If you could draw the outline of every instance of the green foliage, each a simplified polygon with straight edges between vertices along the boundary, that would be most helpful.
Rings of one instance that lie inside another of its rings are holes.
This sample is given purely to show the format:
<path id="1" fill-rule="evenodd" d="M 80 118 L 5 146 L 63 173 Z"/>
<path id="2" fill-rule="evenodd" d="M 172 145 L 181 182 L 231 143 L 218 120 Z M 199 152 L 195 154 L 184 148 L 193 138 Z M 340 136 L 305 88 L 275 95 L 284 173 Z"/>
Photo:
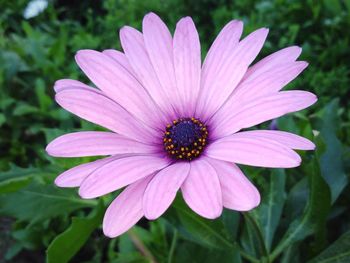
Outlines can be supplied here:
<path id="1" fill-rule="evenodd" d="M 311 263 L 331 263 L 335 262 L 338 263 L 342 263 L 349 262 L 350 258 L 350 252 L 349 248 L 350 244 L 350 232 L 347 232 L 344 234 L 324 251 L 318 256 L 310 261 L 308 262 Z"/>
<path id="2" fill-rule="evenodd" d="M 87 217 L 82 218 L 74 217 L 72 218 L 72 222 L 68 229 L 63 232 L 56 237 L 51 243 L 47 250 L 47 263 L 62 263 L 69 262 L 72 258 L 80 249 L 86 242 L 89 238 L 91 234 L 101 223 L 102 218 L 104 211 L 104 205 L 100 205 Z M 64 251 L 64 253 L 61 252 Z"/>
<path id="3" fill-rule="evenodd" d="M 286 176 L 284 170 L 275 169 L 271 172 L 270 179 L 269 187 L 267 193 L 265 192 L 264 199 L 261 204 L 257 209 L 257 216 L 259 220 L 262 227 L 263 236 L 268 250 L 270 250 L 272 245 L 274 235 L 280 221 L 286 197 L 285 190 L 285 186 Z"/>
<path id="4" fill-rule="evenodd" d="M 97 1 L 49 1 L 48 8 L 36 17 L 26 20 L 22 14 L 29 1 L 0 1 L 0 236 L 0 257 L 6 262 L 42 262 L 45 258 L 49 262 L 208 262 L 281 262 L 285 263 L 304 262 L 349 262 L 350 193 L 349 188 L 350 152 L 350 70 L 350 34 L 350 0 L 281 0 L 277 1 L 259 0 L 238 1 L 228 0 L 211 0 L 189 1 L 180 0 L 158 1 L 115 0 Z M 140 29 L 143 15 L 151 11 L 159 13 L 173 31 L 178 19 L 187 15 L 192 16 L 199 31 L 203 58 L 218 31 L 231 19 L 242 19 L 245 24 L 244 35 L 262 26 L 271 28 L 268 39 L 259 58 L 286 46 L 299 45 L 304 49 L 301 58 L 311 65 L 285 89 L 303 89 L 316 93 L 320 101 L 310 109 L 278 119 L 279 129 L 293 132 L 315 141 L 318 147 L 315 152 L 300 152 L 303 162 L 299 168 L 283 170 L 263 169 L 245 167 L 245 172 L 262 194 L 262 205 L 247 214 L 226 210 L 218 220 L 205 220 L 190 210 L 179 195 L 172 207 L 161 219 L 150 222 L 143 220 L 130 231 L 116 239 L 108 239 L 101 233 L 101 219 L 106 208 L 103 204 L 112 197 L 100 201 L 79 199 L 76 189 L 60 189 L 53 185 L 54 178 L 61 172 L 80 163 L 91 161 L 91 158 L 60 159 L 47 157 L 44 146 L 55 137 L 70 131 L 101 129 L 59 108 L 54 101 L 53 83 L 58 79 L 71 78 L 90 83 L 74 63 L 74 54 L 81 49 L 97 49 L 120 48 L 117 31 L 126 24 Z"/>

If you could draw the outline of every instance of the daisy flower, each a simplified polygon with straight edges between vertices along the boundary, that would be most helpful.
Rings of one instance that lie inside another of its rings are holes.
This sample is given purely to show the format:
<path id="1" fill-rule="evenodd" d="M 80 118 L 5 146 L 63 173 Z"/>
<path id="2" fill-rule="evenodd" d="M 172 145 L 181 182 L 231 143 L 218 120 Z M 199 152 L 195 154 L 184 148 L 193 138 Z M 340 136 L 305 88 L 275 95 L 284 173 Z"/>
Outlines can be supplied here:
<path id="1" fill-rule="evenodd" d="M 275 168 L 289 168 L 299 166 L 302 158 L 293 150 L 311 150 L 315 147 L 312 142 L 302 137 L 287 132 L 274 130 L 242 130 L 289 113 L 304 109 L 316 102 L 316 96 L 309 92 L 296 90 L 290 91 L 279 91 L 309 65 L 303 61 L 296 61 L 301 52 L 301 48 L 294 46 L 283 49 L 250 66 L 263 46 L 268 33 L 266 28 L 258 29 L 240 41 L 243 28 L 242 21 L 233 20 L 223 28 L 210 48 L 203 63 L 201 63 L 201 51 L 198 33 L 191 17 L 179 19 L 173 36 L 162 20 L 155 13 L 149 13 L 143 18 L 142 33 L 128 25 L 119 30 L 123 52 L 112 50 L 97 51 L 91 50 L 80 50 L 75 58 L 78 65 L 97 88 L 91 87 L 75 80 L 63 79 L 55 82 L 56 102 L 65 109 L 86 120 L 106 128 L 111 131 L 86 131 L 67 134 L 54 139 L 46 148 L 49 155 L 59 157 L 108 156 L 73 168 L 56 177 L 55 184 L 60 187 L 79 187 L 79 195 L 83 198 L 94 198 L 125 188 L 108 207 L 103 220 L 103 232 L 110 237 L 116 237 L 129 229 L 144 216 L 150 220 L 156 219 L 166 211 L 179 191 L 190 208 L 202 217 L 213 219 L 221 215 L 223 207 L 239 211 L 249 211 L 260 204 L 260 196 L 258 190 L 245 176 L 236 164 Z"/>

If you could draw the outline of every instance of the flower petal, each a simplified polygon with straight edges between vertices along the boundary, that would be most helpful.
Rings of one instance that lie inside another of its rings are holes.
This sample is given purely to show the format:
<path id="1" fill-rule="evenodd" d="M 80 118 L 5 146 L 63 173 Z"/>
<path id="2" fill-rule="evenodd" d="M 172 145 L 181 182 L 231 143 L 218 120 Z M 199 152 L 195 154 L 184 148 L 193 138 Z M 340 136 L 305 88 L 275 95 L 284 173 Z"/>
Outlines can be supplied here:
<path id="1" fill-rule="evenodd" d="M 211 134 L 212 138 L 220 138 L 234 133 L 241 129 L 251 127 L 261 123 L 284 115 L 288 113 L 298 111 L 306 108 L 313 104 L 317 101 L 317 97 L 312 93 L 304 91 L 298 91 L 285 91 L 259 98 L 246 104 L 240 108 L 226 108 L 225 112 L 216 115 L 210 120 L 209 126 L 212 127 Z"/>
<path id="2" fill-rule="evenodd" d="M 211 158 L 207 158 L 208 162 L 213 166 L 216 171 L 219 178 L 222 191 L 223 201 L 223 205 L 224 207 L 238 211 L 248 211 L 258 206 L 260 202 L 260 196 L 259 192 L 256 188 L 245 176 L 242 172 L 237 165 L 228 162 L 216 160 Z"/>
<path id="3" fill-rule="evenodd" d="M 143 18 L 142 28 L 145 46 L 151 62 L 161 85 L 166 93 L 169 101 L 178 101 L 179 95 L 176 86 L 175 69 L 174 71 L 173 51 L 172 36 L 164 22 L 154 13 L 149 13 Z"/>
<path id="4" fill-rule="evenodd" d="M 133 28 L 128 26 L 124 26 L 120 31 L 120 38 L 122 46 L 128 60 L 136 75 L 138 79 L 147 90 L 157 105 L 159 105 L 161 109 L 169 114 L 173 114 L 173 111 L 169 102 L 169 98 L 167 94 L 167 90 L 162 87 L 159 81 L 145 46 L 144 39 L 141 33 L 137 30 Z M 173 119 L 174 115 L 171 116 Z"/>
<path id="5" fill-rule="evenodd" d="M 187 17 L 181 19 L 177 24 L 174 35 L 173 44 L 174 49 L 173 51 L 175 74 L 178 89 L 180 97 L 179 103 L 176 107 L 182 116 L 194 116 L 195 108 L 200 86 L 201 66 L 201 57 L 200 42 L 197 30 L 191 18 Z"/>
<path id="6" fill-rule="evenodd" d="M 98 92 L 98 90 L 91 87 L 79 81 L 71 79 L 60 79 L 55 82 L 54 87 L 55 92 L 59 92 L 68 88 L 81 88 L 90 89 L 94 90 Z"/>
<path id="7" fill-rule="evenodd" d="M 105 235 L 111 238 L 117 237 L 122 234 L 128 230 L 138 222 L 143 216 L 142 201 L 142 197 L 149 181 L 151 180 L 152 176 L 149 176 L 138 181 L 126 187 L 124 191 L 112 202 L 106 211 L 103 221 L 103 231 Z"/>
<path id="8" fill-rule="evenodd" d="M 127 156 L 129 155 L 116 155 L 118 156 L 113 156 L 101 159 L 91 162 L 82 164 L 74 167 L 64 172 L 58 176 L 55 180 L 55 184 L 60 187 L 79 187 L 85 178 L 94 171 L 107 163 L 117 159 L 122 158 Z"/>
<path id="9" fill-rule="evenodd" d="M 240 105 L 244 104 L 245 102 L 252 101 L 259 97 L 277 92 L 294 79 L 308 66 L 308 63 L 303 61 L 298 61 L 296 62 L 286 63 L 265 71 L 259 69 L 260 74 L 255 73 L 246 78 L 241 82 L 237 88 L 237 92 L 234 93 L 231 99 L 233 104 L 239 102 Z M 266 68 L 270 65 L 266 64 Z"/>
<path id="10" fill-rule="evenodd" d="M 184 199 L 188 205 L 193 211 L 202 216 L 206 218 L 212 219 L 216 218 L 220 216 L 222 212 L 222 196 L 220 183 L 217 174 L 215 170 L 209 163 L 202 159 L 191 161 L 191 168 L 188 176 L 185 181 L 181 187 L 182 192 Z"/>
<path id="11" fill-rule="evenodd" d="M 123 158 L 110 162 L 96 170 L 85 179 L 79 190 L 79 195 L 83 198 L 89 199 L 104 195 L 119 189 L 153 173 L 165 167 L 169 164 L 169 160 L 154 156 L 132 156 Z"/>
<path id="12" fill-rule="evenodd" d="M 254 137 L 266 138 L 275 141 L 288 147 L 292 149 L 303 150 L 314 150 L 315 148 L 315 144 L 309 140 L 303 137 L 288 132 L 273 130 L 255 130 L 253 131 L 248 131 L 244 132 L 244 133 Z"/>
<path id="13" fill-rule="evenodd" d="M 84 131 L 82 132 L 76 132 L 63 135 L 53 140 L 46 148 L 49 155 L 59 157 L 77 157 L 90 156 L 107 155 L 141 153 L 155 153 L 159 147 L 141 143 L 127 138 L 122 135 L 110 132 L 88 131 Z"/>
<path id="14" fill-rule="evenodd" d="M 243 29 L 243 24 L 241 21 L 233 20 L 228 23 L 221 31 L 213 43 L 208 52 L 204 61 L 203 66 L 202 80 L 202 84 L 204 84 L 208 81 L 213 81 L 221 64 L 223 63 L 225 57 L 227 57 L 234 49 L 238 45 Z"/>
<path id="15" fill-rule="evenodd" d="M 162 129 L 164 124 L 159 120 L 164 120 L 163 116 L 146 91 L 133 75 L 119 63 L 105 54 L 92 50 L 79 50 L 76 56 L 76 61 L 79 66 L 95 85 L 100 89 L 108 96 L 115 101 L 140 120 L 152 127 L 157 127 Z"/>
<path id="16" fill-rule="evenodd" d="M 105 54 L 110 57 L 118 63 L 120 64 L 131 73 L 134 74 L 134 72 L 130 65 L 128 60 L 124 53 L 121 52 L 117 50 L 111 49 L 107 49 L 109 50 L 105 50 L 101 53 Z"/>
<path id="17" fill-rule="evenodd" d="M 264 43 L 268 32 L 268 29 L 263 28 L 253 32 L 235 46 L 232 51 L 219 61 L 219 65 L 215 65 L 214 69 L 215 73 L 207 72 L 203 68 L 203 79 L 202 79 L 200 95 L 197 106 L 196 112 L 201 119 L 205 119 L 211 117 L 228 98 L 241 80 L 246 72 L 249 66 L 258 54 Z M 208 73 L 210 77 L 206 76 Z"/>
<path id="18" fill-rule="evenodd" d="M 145 217 L 150 220 L 154 220 L 163 214 L 170 205 L 175 198 L 177 192 L 186 178 L 189 172 L 190 168 L 190 164 L 187 162 L 179 162 L 165 168 L 156 174 L 148 185 L 143 198 L 143 206 Z"/>
<path id="19" fill-rule="evenodd" d="M 113 131 L 142 142 L 150 142 L 154 141 L 158 133 L 154 130 L 149 128 L 135 118 L 117 103 L 107 97 L 97 90 L 89 89 L 80 87 L 82 88 L 71 88 L 63 90 L 57 93 L 55 98 L 58 104 L 65 109 L 82 118 L 106 128 Z"/>
<path id="20" fill-rule="evenodd" d="M 244 76 L 243 80 L 247 78 L 255 77 L 253 76 L 262 74 L 262 72 L 266 72 L 271 69 L 273 69 L 280 66 L 284 64 L 288 64 L 295 61 L 300 55 L 302 50 L 300 47 L 296 46 L 292 46 L 280 50 L 269 55 L 258 62 L 249 68 Z"/>
<path id="21" fill-rule="evenodd" d="M 284 145 L 270 139 L 253 136 L 246 132 L 240 132 L 217 140 L 209 144 L 206 150 L 206 155 L 212 158 L 242 164 L 262 167 L 281 168 L 289 168 L 299 166 L 301 161 L 300 156 L 292 150 Z"/>

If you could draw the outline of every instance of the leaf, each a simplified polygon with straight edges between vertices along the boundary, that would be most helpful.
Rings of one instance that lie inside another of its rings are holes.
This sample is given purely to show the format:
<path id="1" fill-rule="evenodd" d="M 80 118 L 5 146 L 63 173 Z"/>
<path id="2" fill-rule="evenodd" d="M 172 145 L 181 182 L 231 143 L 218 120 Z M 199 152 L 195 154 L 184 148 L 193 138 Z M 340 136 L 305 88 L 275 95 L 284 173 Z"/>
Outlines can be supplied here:
<path id="1" fill-rule="evenodd" d="M 73 217 L 72 222 L 69 228 L 62 233 L 57 236 L 51 243 L 48 248 L 46 252 L 46 258 L 48 263 L 65 263 L 72 259 L 89 238 L 92 232 L 100 225 L 104 211 L 104 206 L 100 203 L 92 212 L 88 217 L 84 218 Z"/>
<path id="2" fill-rule="evenodd" d="M 10 216 L 22 221 L 28 221 L 32 224 L 49 218 L 56 217 L 63 214 L 67 214 L 77 209 L 85 207 L 90 207 L 96 204 L 96 201 L 87 200 L 83 200 L 77 197 L 75 193 L 69 189 L 61 189 L 54 186 L 35 183 L 31 183 L 28 187 L 23 188 L 16 192 L 0 196 L 0 215 Z"/>
<path id="3" fill-rule="evenodd" d="M 304 177 L 294 185 L 290 191 L 289 191 L 284 210 L 286 213 L 286 221 L 289 222 L 298 217 L 302 214 L 307 203 L 308 198 L 310 190 L 308 184 L 308 178 Z"/>
<path id="4" fill-rule="evenodd" d="M 281 169 L 273 169 L 270 176 L 270 180 L 269 189 L 267 194 L 263 200 L 261 204 L 256 211 L 259 220 L 262 227 L 262 233 L 264 237 L 265 243 L 268 251 L 270 251 L 274 235 L 280 220 L 282 212 L 286 198 L 285 187 L 285 182 L 286 178 L 285 171 Z"/>
<path id="5" fill-rule="evenodd" d="M 319 255 L 307 263 L 309 263 L 345 263 L 350 262 L 350 231 L 344 234 L 326 249 Z"/>
<path id="6" fill-rule="evenodd" d="M 217 249 L 212 249 L 205 247 L 197 245 L 199 244 L 189 243 L 183 243 L 179 244 L 172 262 L 173 263 L 193 262 L 198 263 L 211 263 L 215 262 L 226 263 L 242 263 L 241 258 L 238 247 L 235 245 L 230 249 L 218 251 Z"/>
<path id="7" fill-rule="evenodd" d="M 27 177 L 10 178 L 12 179 L 5 180 L 0 182 L 0 194 L 14 192 L 26 186 L 31 182 L 32 178 L 31 176 L 25 176 Z"/>
<path id="8" fill-rule="evenodd" d="M 28 104 L 22 103 L 23 104 L 19 104 L 12 112 L 14 116 L 19 116 L 31 114 L 35 114 L 40 113 L 40 110 L 36 107 Z"/>
<path id="9" fill-rule="evenodd" d="M 174 214 L 170 220 L 174 222 L 178 228 L 179 232 L 186 238 L 192 241 L 205 246 L 213 248 L 217 248 L 221 249 L 228 248 L 232 248 L 233 245 L 228 238 L 226 234 L 225 227 L 221 220 L 211 220 L 205 219 L 196 214 L 191 210 L 187 206 L 181 198 L 177 198 L 173 206 L 175 207 L 177 214 L 176 212 L 177 219 Z"/>
<path id="10" fill-rule="evenodd" d="M 40 173 L 40 170 L 36 168 L 30 167 L 26 168 L 22 168 L 17 166 L 13 164 L 10 164 L 10 169 L 0 174 L 0 181 L 5 181 L 5 180 L 19 177 L 23 177 L 35 175 L 35 174 Z"/>
<path id="11" fill-rule="evenodd" d="M 245 224 L 245 226 L 243 234 L 242 239 L 241 238 L 242 245 L 249 254 L 262 259 L 262 260 L 267 258 L 268 256 L 268 252 L 266 246 L 265 241 L 263 237 L 261 226 L 259 224 L 256 218 L 256 216 L 254 216 L 254 211 L 250 212 L 249 214 L 249 212 L 243 213 Z"/>
<path id="12" fill-rule="evenodd" d="M 35 91 L 40 108 L 40 111 L 45 113 L 46 112 L 47 112 L 52 102 L 51 98 L 45 93 L 46 90 L 45 83 L 42 78 L 38 78 L 35 82 Z"/>
<path id="13" fill-rule="evenodd" d="M 10 164 L 10 169 L 7 171 L 0 174 L 0 194 L 14 192 L 28 185 L 32 180 L 35 174 L 37 177 L 39 173 L 41 175 L 46 175 L 46 173 L 44 173 L 38 169 L 31 167 L 25 168 L 21 168 L 16 166 L 12 164 Z"/>
<path id="14" fill-rule="evenodd" d="M 240 214 L 236 211 L 235 211 L 228 209 L 224 209 L 222 215 L 222 220 L 228 234 L 228 239 L 229 237 L 231 241 L 235 241 L 237 237 L 239 222 L 240 218 Z"/>
<path id="15" fill-rule="evenodd" d="M 321 172 L 323 177 L 326 181 L 330 187 L 332 195 L 332 204 L 337 199 L 348 183 L 348 179 L 345 173 L 344 168 L 344 164 L 342 158 L 342 154 L 343 150 L 342 145 L 340 141 L 336 136 L 337 128 L 340 127 L 340 121 L 337 115 L 337 111 L 339 107 L 339 101 L 335 99 L 325 107 L 322 116 L 322 125 L 320 131 L 320 136 L 323 140 L 326 146 L 326 150 L 320 156 L 320 162 Z"/>
<path id="16" fill-rule="evenodd" d="M 319 169 L 319 164 L 315 158 L 312 163 L 308 166 L 310 187 L 310 194 L 307 206 L 303 216 L 299 218 L 292 222 L 276 248 L 273 251 L 270 255 L 271 261 L 272 261 L 289 246 L 298 241 L 302 240 L 314 232 L 316 232 L 321 229 L 325 230 L 325 225 L 328 214 L 331 204 L 331 199 L 330 190 L 327 184 L 321 175 Z"/>
<path id="17" fill-rule="evenodd" d="M 5 122 L 6 124 L 6 118 L 4 114 L 0 113 L 0 128 Z"/>

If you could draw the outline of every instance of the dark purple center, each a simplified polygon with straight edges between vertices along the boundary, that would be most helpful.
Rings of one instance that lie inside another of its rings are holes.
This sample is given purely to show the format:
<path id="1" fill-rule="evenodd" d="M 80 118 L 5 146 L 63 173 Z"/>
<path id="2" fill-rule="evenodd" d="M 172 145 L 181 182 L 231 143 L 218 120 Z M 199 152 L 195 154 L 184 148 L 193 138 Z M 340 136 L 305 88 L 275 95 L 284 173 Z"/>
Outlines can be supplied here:
<path id="1" fill-rule="evenodd" d="M 200 120 L 193 118 L 181 118 L 176 120 L 171 124 L 167 125 L 166 130 L 164 134 L 164 148 L 167 152 L 171 158 L 176 159 L 188 160 L 192 160 L 199 156 L 202 152 L 207 143 L 208 132 L 206 127 Z"/>

